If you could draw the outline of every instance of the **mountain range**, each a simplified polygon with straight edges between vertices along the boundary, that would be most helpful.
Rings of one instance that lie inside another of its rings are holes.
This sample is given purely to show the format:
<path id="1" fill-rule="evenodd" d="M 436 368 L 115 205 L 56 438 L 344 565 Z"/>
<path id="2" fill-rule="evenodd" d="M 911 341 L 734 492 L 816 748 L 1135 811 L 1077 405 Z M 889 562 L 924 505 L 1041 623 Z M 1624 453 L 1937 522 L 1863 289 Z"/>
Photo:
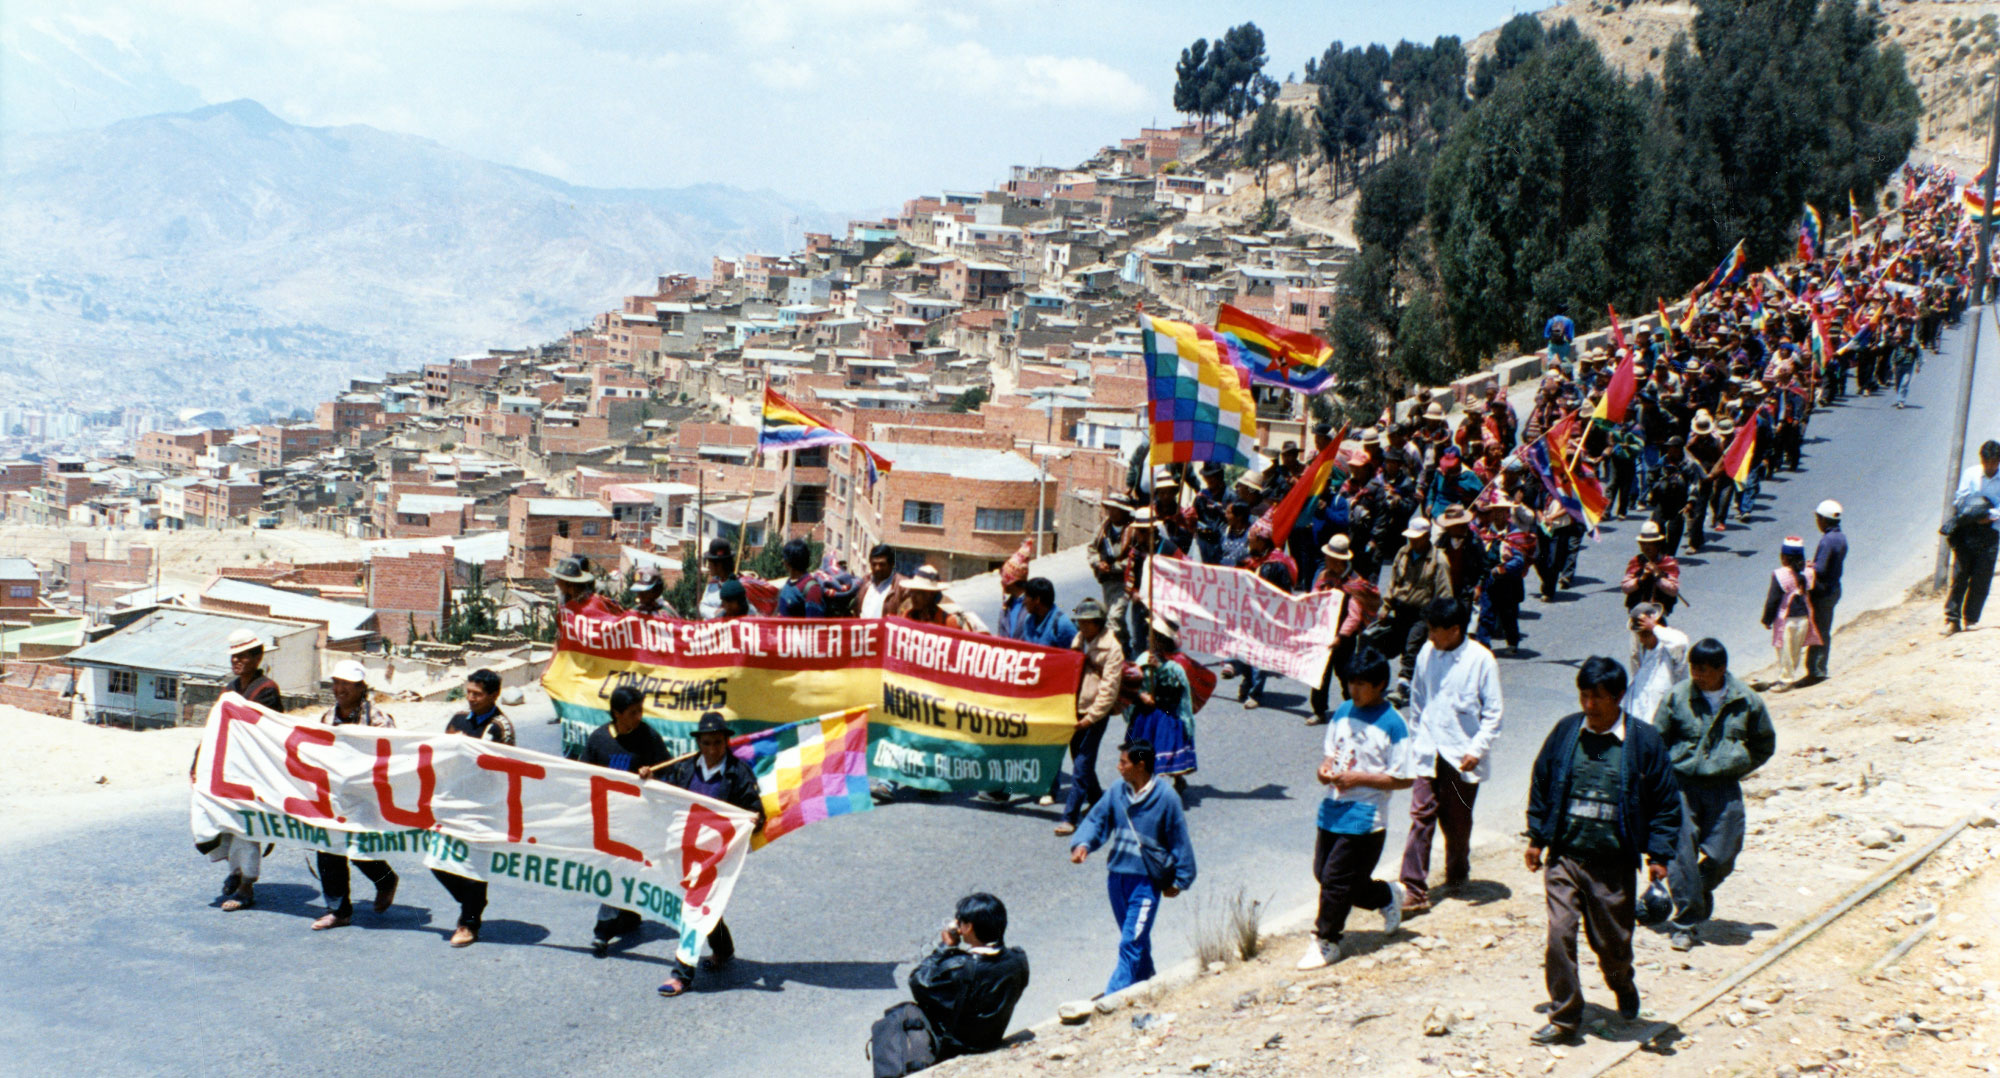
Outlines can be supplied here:
<path id="1" fill-rule="evenodd" d="M 238 419 L 257 410 L 281 414 L 344 387 L 346 379 L 494 346 L 518 347 L 551 339 L 671 271 L 706 271 L 711 256 L 794 248 L 803 229 L 822 229 L 833 219 L 816 207 L 766 193 L 710 184 L 674 189 L 598 189 L 480 160 L 425 139 L 364 126 L 308 127 L 287 123 L 254 101 L 241 101 L 125 120 L 91 131 L 9 137 L 0 159 L 0 400 L 99 408 L 119 404 L 216 407 Z"/>

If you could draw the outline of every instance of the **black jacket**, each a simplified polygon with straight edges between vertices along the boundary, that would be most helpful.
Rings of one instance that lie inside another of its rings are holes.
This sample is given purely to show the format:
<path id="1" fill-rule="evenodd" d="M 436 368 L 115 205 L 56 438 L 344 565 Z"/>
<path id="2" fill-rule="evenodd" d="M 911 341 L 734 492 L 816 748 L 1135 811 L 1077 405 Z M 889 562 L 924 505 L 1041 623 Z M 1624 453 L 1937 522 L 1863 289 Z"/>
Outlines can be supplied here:
<path id="1" fill-rule="evenodd" d="M 1617 821 L 1622 859 L 1636 870 L 1643 858 L 1663 864 L 1670 862 L 1675 852 L 1681 821 L 1679 789 L 1665 743 L 1649 723 L 1626 719 L 1622 763 L 1622 789 Z M 1584 721 L 1580 711 L 1560 720 L 1547 736 L 1535 762 L 1527 812 L 1527 828 L 1531 844 L 1545 850 L 1553 846 L 1561 832 L 1566 813 L 1574 749 Z"/>
<path id="2" fill-rule="evenodd" d="M 995 1049 L 1004 1038 L 1014 1009 L 1029 983 L 1029 964 L 1023 949 L 1002 946 L 994 954 L 981 954 L 956 946 L 939 946 L 911 972 L 908 984 L 913 997 L 931 1027 L 938 1060 Z"/>
<path id="3" fill-rule="evenodd" d="M 757 779 L 750 765 L 733 755 L 725 756 L 723 764 L 724 791 L 721 800 L 763 818 L 762 799 Z M 655 776 L 658 780 L 685 789 L 690 789 L 700 767 L 700 756 L 696 754 L 671 765 Z"/>

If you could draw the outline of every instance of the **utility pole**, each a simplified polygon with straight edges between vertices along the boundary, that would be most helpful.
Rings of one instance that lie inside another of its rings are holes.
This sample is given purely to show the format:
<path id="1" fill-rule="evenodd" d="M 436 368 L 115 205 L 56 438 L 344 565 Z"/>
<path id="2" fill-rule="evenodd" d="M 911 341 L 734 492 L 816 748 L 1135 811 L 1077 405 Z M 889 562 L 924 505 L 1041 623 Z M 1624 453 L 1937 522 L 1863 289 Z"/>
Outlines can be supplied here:
<path id="1" fill-rule="evenodd" d="M 1995 208 L 1996 173 L 2000 164 L 2000 77 L 1996 77 L 1992 119 L 1982 193 L 1985 208 L 1978 234 L 1972 293 L 1972 324 L 1966 345 L 1948 457 L 1941 520 L 1950 515 L 1963 462 L 1975 377 L 1979 343 L 1989 308 L 1987 294 Z M 1951 555 L 1947 538 L 1939 538 L 1933 586 L 1940 588 L 1947 586 Z M 1996 76 L 2000 76 L 2000 60 L 1996 60 Z"/>

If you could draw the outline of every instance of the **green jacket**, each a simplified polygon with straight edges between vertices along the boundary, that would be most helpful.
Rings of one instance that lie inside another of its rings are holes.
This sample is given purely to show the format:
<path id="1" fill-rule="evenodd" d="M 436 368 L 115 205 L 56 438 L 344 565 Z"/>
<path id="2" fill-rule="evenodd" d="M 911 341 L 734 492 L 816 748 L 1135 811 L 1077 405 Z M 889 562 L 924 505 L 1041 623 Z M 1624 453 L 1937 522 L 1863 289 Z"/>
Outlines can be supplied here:
<path id="1" fill-rule="evenodd" d="M 1712 715 L 1707 700 L 1695 688 L 1691 679 L 1679 682 L 1659 704 L 1652 722 L 1666 744 L 1676 774 L 1683 782 L 1737 780 L 1759 768 L 1776 753 L 1776 733 L 1763 700 L 1732 674 L 1726 676 L 1722 704 Z"/>

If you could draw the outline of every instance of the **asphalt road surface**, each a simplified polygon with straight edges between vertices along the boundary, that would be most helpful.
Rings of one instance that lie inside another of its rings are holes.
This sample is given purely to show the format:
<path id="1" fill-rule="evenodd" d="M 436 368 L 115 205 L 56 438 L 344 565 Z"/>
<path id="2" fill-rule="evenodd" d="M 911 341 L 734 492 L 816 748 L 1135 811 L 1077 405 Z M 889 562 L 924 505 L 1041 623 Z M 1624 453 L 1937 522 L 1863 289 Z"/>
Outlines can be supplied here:
<path id="1" fill-rule="evenodd" d="M 357 874 L 354 926 L 317 934 L 306 927 L 322 908 L 301 852 L 283 851 L 268 860 L 256 910 L 226 915 L 213 908 L 222 870 L 191 851 L 184 796 L 165 790 L 143 809 L 50 834 L 0 836 L 0 1072 L 316 1074 L 339 1068 L 602 1074 L 663 1066 L 718 1078 L 789 1072 L 866 1075 L 861 1051 L 869 1022 L 902 996 L 901 982 L 961 893 L 990 889 L 1009 903 L 1012 941 L 1028 949 L 1034 981 L 1016 1016 L 1017 1027 L 1046 1018 L 1058 1003 L 1101 991 L 1116 951 L 1101 857 L 1074 868 L 1050 830 L 1057 813 L 1031 805 L 995 809 L 960 798 L 901 803 L 803 831 L 751 859 L 728 914 L 742 954 L 735 968 L 673 1001 L 652 992 L 669 967 L 672 941 L 659 931 L 601 961 L 588 954 L 592 906 L 517 887 L 495 886 L 481 943 L 461 952 L 445 946 L 456 909 L 426 872 L 406 873 L 398 904 L 384 917 L 368 912 L 369 884 Z M 1769 662 L 1768 636 L 1756 623 L 1781 536 L 1812 533 L 1811 507 L 1827 496 L 1843 501 L 1852 546 L 1840 619 L 1894 601 L 1931 566 L 1963 330 L 1925 363 L 1906 412 L 1881 397 L 1854 400 L 1814 418 L 1805 473 L 1770 480 L 1750 527 L 1730 529 L 1704 556 L 1685 558 L 1683 630 L 1722 638 L 1743 669 Z M 1320 730 L 1303 726 L 1304 688 L 1274 679 L 1267 709 L 1244 713 L 1225 689 L 1199 718 L 1200 771 L 1189 793 L 1201 878 L 1189 895 L 1166 903 L 1154 939 L 1163 970 L 1190 955 L 1194 916 L 1240 888 L 1275 911 L 1297 909 L 1314 896 L 1309 876 Z M 1520 826 L 1527 769 L 1547 727 L 1574 707 L 1573 668 L 1589 653 L 1627 654 L 1618 581 L 1637 523 L 1624 521 L 1584 548 L 1575 592 L 1524 608 L 1527 657 L 1501 661 L 1507 706 L 1493 780 L 1478 804 L 1481 842 L 1512 844 Z M 2000 432 L 2000 343 L 1989 326 L 1968 451 Z M 1091 588 L 1076 550 L 1038 562 L 1068 607 Z M 521 714 L 529 746 L 555 750 L 555 728 Z M 1393 864 L 1402 846 L 1397 827 L 1385 858 Z M 1375 918 L 1357 913 L 1353 928 L 1370 933 Z"/>

